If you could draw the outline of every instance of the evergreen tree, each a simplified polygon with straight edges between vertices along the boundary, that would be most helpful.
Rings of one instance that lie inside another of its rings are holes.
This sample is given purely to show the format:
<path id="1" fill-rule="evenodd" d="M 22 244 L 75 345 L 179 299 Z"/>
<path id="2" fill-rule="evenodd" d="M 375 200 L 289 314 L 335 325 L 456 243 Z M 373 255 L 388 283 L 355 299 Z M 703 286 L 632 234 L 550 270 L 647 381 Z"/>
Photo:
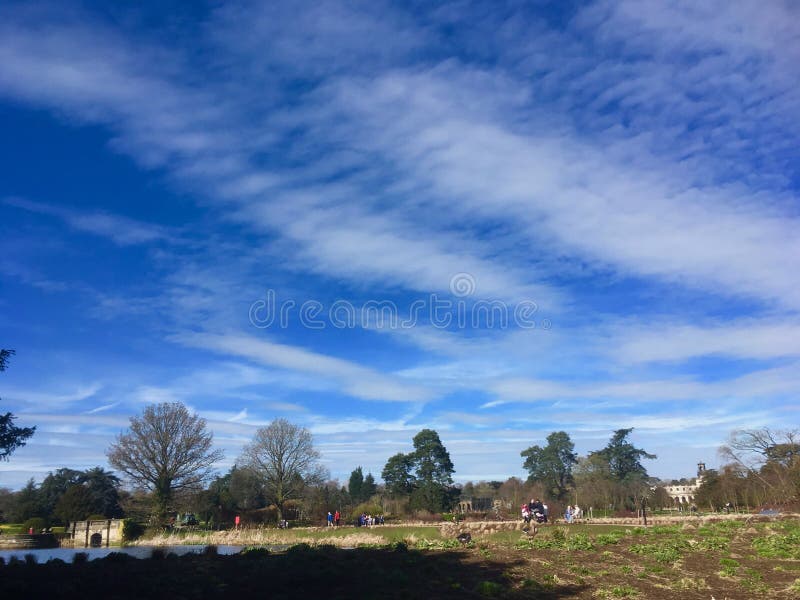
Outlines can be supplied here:
<path id="1" fill-rule="evenodd" d="M 382 476 L 390 493 L 394 495 L 411 494 L 411 507 L 437 512 L 448 508 L 454 501 L 458 491 L 453 486 L 452 474 L 454 473 L 454 467 L 448 452 L 442 443 L 437 432 L 430 429 L 423 429 L 413 439 L 414 452 L 407 454 L 398 454 L 391 457 L 383 469 Z"/>
<path id="2" fill-rule="evenodd" d="M 542 483 L 550 494 L 557 499 L 563 499 L 569 488 L 574 483 L 572 472 L 574 466 L 577 462 L 577 455 L 574 451 L 574 445 L 566 431 L 552 432 L 547 438 L 547 445 L 543 448 L 537 444 L 520 453 L 525 459 L 523 466 L 529 473 L 528 481 L 532 483 Z"/>
<path id="3" fill-rule="evenodd" d="M 607 462 L 612 477 L 620 482 L 630 482 L 647 480 L 647 472 L 640 459 L 655 459 L 656 455 L 647 452 L 632 445 L 627 439 L 633 428 L 616 430 L 608 444 L 604 449 L 592 453 Z"/>
<path id="4" fill-rule="evenodd" d="M 382 478 L 386 484 L 386 488 L 390 495 L 395 496 L 402 496 L 411 493 L 414 487 L 414 478 L 411 472 L 414 466 L 412 455 L 408 454 L 399 453 L 389 458 L 382 472 Z"/>
<path id="5" fill-rule="evenodd" d="M 360 466 L 353 470 L 350 476 L 348 486 L 348 490 L 353 503 L 358 504 L 362 502 L 363 496 L 362 490 L 364 482 L 362 467 Z"/>
<path id="6" fill-rule="evenodd" d="M 362 496 L 362 501 L 367 501 L 374 496 L 377 492 L 377 485 L 375 481 L 374 476 L 369 472 L 365 477 L 362 486 L 361 490 Z"/>
<path id="7" fill-rule="evenodd" d="M 25 445 L 27 441 L 35 432 L 35 427 L 28 428 L 18 427 L 13 424 L 16 417 L 9 412 L 4 414 L 0 414 L 0 460 L 9 460 L 10 455 L 17 449 Z M 14 350 L 0 349 L 0 371 L 5 371 L 7 367 L 8 361 L 15 352 Z"/>

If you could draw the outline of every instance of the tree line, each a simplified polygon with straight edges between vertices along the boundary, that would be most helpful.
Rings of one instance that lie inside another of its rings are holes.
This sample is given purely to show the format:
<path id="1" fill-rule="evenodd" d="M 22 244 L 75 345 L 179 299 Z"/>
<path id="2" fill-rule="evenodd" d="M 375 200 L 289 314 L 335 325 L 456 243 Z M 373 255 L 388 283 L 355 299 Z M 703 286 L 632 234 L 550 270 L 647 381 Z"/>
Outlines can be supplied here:
<path id="1" fill-rule="evenodd" d="M 510 511 L 533 496 L 548 500 L 558 510 L 561 504 L 579 504 L 615 511 L 634 510 L 645 502 L 656 508 L 672 504 L 660 481 L 649 476 L 643 462 L 656 456 L 630 443 L 631 428 L 615 430 L 605 447 L 579 456 L 569 435 L 563 431 L 550 432 L 543 445 L 533 445 L 521 452 L 522 466 L 527 473 L 526 481 L 513 477 L 504 481 L 453 483 L 454 465 L 436 430 L 424 429 L 412 438 L 410 451 L 390 456 L 381 472 L 382 484 L 357 465 L 345 485 L 331 479 L 307 429 L 280 418 L 257 430 L 227 474 L 215 474 L 214 467 L 224 456 L 214 445 L 206 421 L 178 402 L 147 406 L 107 450 L 108 464 L 133 487 L 125 490 L 118 475 L 99 466 L 85 471 L 61 469 L 49 474 L 38 487 L 32 479 L 19 493 L 0 489 L 0 519 L 20 521 L 36 517 L 58 524 L 93 516 L 113 517 L 126 515 L 163 525 L 177 511 L 193 511 L 209 522 L 224 526 L 237 513 L 262 521 L 304 518 L 311 521 L 322 519 L 328 510 L 341 510 L 345 515 L 363 512 L 401 514 L 441 513 L 452 510 L 460 500 L 489 501 L 483 509 Z M 720 452 L 726 463 L 719 471 L 708 470 L 694 500 L 712 510 L 728 504 L 745 507 L 796 503 L 800 494 L 800 436 L 797 431 L 779 432 L 766 429 L 735 432 Z M 0 458 L 7 460 L 36 430 L 13 426 L 13 414 L 0 415 Z M 4 370 L 13 351 L 1 350 L 0 370 Z"/>

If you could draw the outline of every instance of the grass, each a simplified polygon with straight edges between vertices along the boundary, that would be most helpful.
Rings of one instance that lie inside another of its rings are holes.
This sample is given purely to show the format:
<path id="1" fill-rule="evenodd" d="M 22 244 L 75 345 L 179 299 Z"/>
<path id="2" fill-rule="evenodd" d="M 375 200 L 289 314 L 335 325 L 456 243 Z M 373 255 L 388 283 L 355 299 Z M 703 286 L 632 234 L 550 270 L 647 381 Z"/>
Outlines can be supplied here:
<path id="1" fill-rule="evenodd" d="M 721 558 L 720 563 L 721 571 L 719 572 L 720 576 L 725 577 L 735 577 L 737 574 L 740 566 L 739 562 L 733 559 L 727 558 Z"/>
<path id="2" fill-rule="evenodd" d="M 767 529 L 768 535 L 755 538 L 752 543 L 754 549 L 761 556 L 768 558 L 800 559 L 800 524 L 796 523 L 778 523 Z"/>
<path id="3" fill-rule="evenodd" d="M 604 599 L 625 598 L 634 598 L 640 595 L 639 591 L 634 587 L 627 585 L 620 585 L 609 588 L 600 588 L 595 594 L 596 597 Z"/>
<path id="4" fill-rule="evenodd" d="M 460 543 L 455 540 L 442 540 L 438 526 L 383 526 L 371 528 L 342 527 L 337 529 L 331 528 L 303 528 L 284 530 L 269 528 L 246 528 L 238 530 L 213 531 L 170 532 L 139 540 L 136 545 L 155 545 L 160 546 L 205 544 L 255 546 L 275 546 L 280 547 L 301 544 L 312 546 L 330 545 L 340 547 L 375 547 L 390 546 L 401 541 L 413 546 L 419 545 L 428 549 L 443 549 L 459 547 Z"/>
<path id="5" fill-rule="evenodd" d="M 28 532 L 24 528 L 22 523 L 18 523 L 16 524 L 4 524 L 0 525 L 0 532 L 4 535 L 10 535 L 26 533 Z"/>
<path id="6" fill-rule="evenodd" d="M 562 531 L 566 534 L 586 534 L 592 536 L 624 536 L 626 532 L 631 530 L 630 526 L 608 525 L 582 524 L 575 524 L 568 526 L 561 526 L 551 525 L 539 526 L 539 535 L 548 535 L 557 530 Z M 500 544 L 514 544 L 520 539 L 521 535 L 520 531 L 502 531 L 489 534 L 486 538 L 489 542 Z"/>
<path id="7" fill-rule="evenodd" d="M 680 539 L 666 539 L 657 543 L 647 544 L 632 544 L 629 549 L 633 553 L 642 555 L 652 559 L 660 563 L 673 563 L 681 558 L 683 554 L 688 548 L 688 543 Z"/>
<path id="8" fill-rule="evenodd" d="M 7 523 L 5 524 L 0 524 L 0 533 L 3 535 L 8 535 L 23 534 L 27 533 L 27 530 L 22 523 Z M 51 528 L 53 533 L 64 533 L 65 527 L 61 526 Z"/>

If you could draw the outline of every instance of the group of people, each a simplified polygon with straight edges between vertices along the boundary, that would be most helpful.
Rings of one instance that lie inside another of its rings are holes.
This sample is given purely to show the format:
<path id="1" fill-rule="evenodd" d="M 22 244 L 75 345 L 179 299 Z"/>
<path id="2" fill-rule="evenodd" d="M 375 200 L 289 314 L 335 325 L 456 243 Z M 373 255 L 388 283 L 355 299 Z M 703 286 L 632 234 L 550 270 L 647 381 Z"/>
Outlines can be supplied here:
<path id="1" fill-rule="evenodd" d="M 532 520 L 538 523 L 547 523 L 549 520 L 549 507 L 538 499 L 533 498 L 529 503 L 521 504 L 521 514 L 525 523 L 529 524 Z M 583 510 L 578 506 L 569 505 L 565 510 L 564 515 L 564 519 L 567 524 L 570 524 L 582 518 L 583 518 Z"/>
<path id="2" fill-rule="evenodd" d="M 375 516 L 363 513 L 355 519 L 354 525 L 358 527 L 370 527 L 376 525 L 384 525 L 384 516 L 382 515 Z M 328 511 L 326 519 L 327 519 L 327 527 L 339 527 L 341 522 L 341 514 L 337 509 L 334 513 Z"/>
<path id="3" fill-rule="evenodd" d="M 521 506 L 522 517 L 526 524 L 530 523 L 532 519 L 539 523 L 547 523 L 549 516 L 549 507 L 538 499 L 531 499 L 530 502 Z"/>
<path id="4" fill-rule="evenodd" d="M 571 505 L 566 508 L 564 515 L 564 518 L 566 523 L 570 524 L 582 518 L 583 516 L 583 512 L 581 508 L 577 505 L 573 506 Z"/>
<path id="5" fill-rule="evenodd" d="M 377 525 L 384 525 L 384 516 L 382 515 L 375 516 L 362 513 L 359 517 L 356 525 L 360 527 L 369 527 Z"/>

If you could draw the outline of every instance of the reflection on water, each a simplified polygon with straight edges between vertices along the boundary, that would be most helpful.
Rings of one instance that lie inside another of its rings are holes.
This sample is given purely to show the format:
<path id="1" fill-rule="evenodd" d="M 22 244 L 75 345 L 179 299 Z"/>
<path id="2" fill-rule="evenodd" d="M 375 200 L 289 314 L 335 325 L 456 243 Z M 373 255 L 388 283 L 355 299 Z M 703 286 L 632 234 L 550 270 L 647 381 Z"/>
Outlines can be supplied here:
<path id="1" fill-rule="evenodd" d="M 7 563 L 13 555 L 22 560 L 26 554 L 36 556 L 37 562 L 42 563 L 52 559 L 60 559 L 66 562 L 72 562 L 74 555 L 78 553 L 87 553 L 90 560 L 101 558 L 115 552 L 128 554 L 136 558 L 149 558 L 155 546 L 132 546 L 128 547 L 86 548 L 19 549 L 9 550 L 0 550 L 0 557 L 4 558 Z M 166 554 L 173 553 L 177 555 L 202 552 L 206 547 L 205 545 L 181 545 L 177 546 L 157 546 Z M 221 545 L 216 547 L 219 555 L 238 554 L 244 546 L 226 545 Z"/>

